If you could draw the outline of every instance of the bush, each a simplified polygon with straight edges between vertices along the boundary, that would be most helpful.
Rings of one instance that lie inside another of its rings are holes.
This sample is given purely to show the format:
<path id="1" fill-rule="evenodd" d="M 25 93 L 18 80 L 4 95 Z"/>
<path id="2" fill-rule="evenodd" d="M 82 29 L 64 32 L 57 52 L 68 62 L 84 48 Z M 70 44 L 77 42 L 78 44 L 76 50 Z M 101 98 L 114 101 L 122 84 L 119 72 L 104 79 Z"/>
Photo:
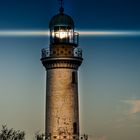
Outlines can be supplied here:
<path id="1" fill-rule="evenodd" d="M 25 132 L 23 131 L 17 130 L 17 131 L 12 128 L 10 129 L 8 129 L 6 125 L 2 125 L 2 130 L 0 132 L 0 140 L 25 140 Z"/>

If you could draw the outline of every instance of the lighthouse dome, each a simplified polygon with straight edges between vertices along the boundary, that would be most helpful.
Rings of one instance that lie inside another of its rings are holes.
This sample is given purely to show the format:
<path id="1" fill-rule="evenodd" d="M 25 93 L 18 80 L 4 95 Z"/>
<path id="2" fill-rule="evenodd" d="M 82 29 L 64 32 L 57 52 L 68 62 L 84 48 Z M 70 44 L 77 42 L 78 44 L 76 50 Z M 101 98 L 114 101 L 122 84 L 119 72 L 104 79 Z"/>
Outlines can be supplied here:
<path id="1" fill-rule="evenodd" d="M 78 38 L 79 34 L 75 32 L 74 31 L 74 22 L 72 18 L 68 15 L 64 13 L 64 10 L 62 6 L 59 11 L 60 11 L 60 13 L 52 17 L 52 19 L 51 19 L 49 24 L 50 32 L 50 44 L 68 44 L 68 45 L 72 44 L 73 46 L 77 46 L 78 44 Z"/>
<path id="2" fill-rule="evenodd" d="M 56 26 L 61 26 L 59 27 L 63 26 L 64 27 L 65 26 L 71 28 L 69 29 L 74 29 L 74 22 L 72 18 L 68 15 L 61 12 L 60 13 L 52 17 L 51 21 L 50 19 L 49 28 L 51 29 L 55 27 Z"/>

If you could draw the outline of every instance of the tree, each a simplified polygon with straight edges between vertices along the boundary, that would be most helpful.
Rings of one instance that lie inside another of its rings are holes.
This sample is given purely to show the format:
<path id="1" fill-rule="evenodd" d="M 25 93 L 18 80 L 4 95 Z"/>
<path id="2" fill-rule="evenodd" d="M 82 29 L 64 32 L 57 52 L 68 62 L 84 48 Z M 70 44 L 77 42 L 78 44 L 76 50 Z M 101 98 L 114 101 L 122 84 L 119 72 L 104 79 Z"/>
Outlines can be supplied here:
<path id="1" fill-rule="evenodd" d="M 37 132 L 36 134 L 35 132 L 35 140 L 44 140 L 45 136 L 43 133 L 41 133 Z"/>
<path id="2" fill-rule="evenodd" d="M 12 128 L 10 129 L 8 129 L 6 125 L 2 125 L 2 130 L 0 132 L 0 140 L 25 140 L 25 132 L 23 131 L 17 130 L 17 131 Z"/>

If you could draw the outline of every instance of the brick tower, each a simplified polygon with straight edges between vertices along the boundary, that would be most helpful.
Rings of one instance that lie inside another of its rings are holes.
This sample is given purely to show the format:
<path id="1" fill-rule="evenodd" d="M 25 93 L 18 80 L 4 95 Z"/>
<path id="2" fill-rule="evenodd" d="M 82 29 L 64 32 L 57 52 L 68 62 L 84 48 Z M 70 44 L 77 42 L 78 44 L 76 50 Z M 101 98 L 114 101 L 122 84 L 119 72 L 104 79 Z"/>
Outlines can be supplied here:
<path id="1" fill-rule="evenodd" d="M 52 17 L 49 24 L 50 34 L 50 46 L 46 49 L 42 49 L 42 56 L 41 60 L 43 65 L 46 69 L 47 76 L 46 77 L 46 116 L 45 129 L 46 139 L 55 140 L 59 139 L 60 140 L 70 140 L 79 139 L 79 114 L 78 91 L 78 69 L 81 64 L 83 59 L 82 56 L 82 51 L 78 46 L 78 33 L 74 32 L 74 21 L 69 15 L 65 14 L 62 5 L 61 6 L 58 14 Z"/>

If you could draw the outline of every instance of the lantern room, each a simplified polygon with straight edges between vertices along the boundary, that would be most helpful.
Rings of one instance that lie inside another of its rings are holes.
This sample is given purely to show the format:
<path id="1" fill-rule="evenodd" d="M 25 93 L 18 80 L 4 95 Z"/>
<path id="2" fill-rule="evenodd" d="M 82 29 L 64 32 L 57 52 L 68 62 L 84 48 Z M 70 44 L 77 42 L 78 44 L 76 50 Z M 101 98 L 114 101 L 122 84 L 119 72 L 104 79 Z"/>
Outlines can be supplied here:
<path id="1" fill-rule="evenodd" d="M 59 11 L 60 13 L 52 17 L 52 18 L 49 24 L 50 32 L 50 43 L 51 45 L 56 44 L 69 44 L 69 45 L 71 44 L 76 47 L 77 45 L 78 47 L 78 40 L 79 34 L 76 32 L 74 32 L 74 23 L 73 19 L 69 16 L 70 15 L 64 14 L 64 9 L 61 7 Z"/>

